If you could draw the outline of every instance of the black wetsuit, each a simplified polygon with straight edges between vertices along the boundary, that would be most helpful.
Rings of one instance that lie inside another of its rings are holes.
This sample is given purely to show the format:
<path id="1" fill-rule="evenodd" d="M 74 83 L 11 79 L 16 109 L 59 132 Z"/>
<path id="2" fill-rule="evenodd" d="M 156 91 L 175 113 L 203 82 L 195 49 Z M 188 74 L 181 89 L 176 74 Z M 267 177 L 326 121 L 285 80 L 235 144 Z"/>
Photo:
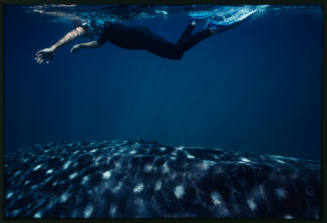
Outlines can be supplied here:
<path id="1" fill-rule="evenodd" d="M 129 49 L 142 49 L 150 51 L 152 53 L 161 57 L 178 60 L 181 59 L 185 51 L 191 48 L 198 43 L 211 35 L 210 31 L 207 29 L 204 30 L 192 35 L 192 31 L 195 27 L 190 24 L 188 25 L 183 33 L 177 43 L 172 43 L 165 39 L 154 33 L 149 29 L 145 27 L 133 27 L 125 26 L 121 24 L 113 23 L 106 23 L 103 28 L 103 30 L 98 41 L 101 44 L 108 41 L 122 48 Z"/>

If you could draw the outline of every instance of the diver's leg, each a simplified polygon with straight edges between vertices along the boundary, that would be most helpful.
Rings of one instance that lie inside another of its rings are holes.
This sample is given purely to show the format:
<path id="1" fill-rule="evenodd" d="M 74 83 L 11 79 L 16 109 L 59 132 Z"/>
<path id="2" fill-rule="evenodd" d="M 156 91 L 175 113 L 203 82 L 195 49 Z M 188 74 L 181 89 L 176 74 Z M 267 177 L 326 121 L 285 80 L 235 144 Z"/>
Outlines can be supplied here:
<path id="1" fill-rule="evenodd" d="M 178 48 L 180 48 L 181 49 L 183 53 L 191 48 L 203 40 L 211 36 L 212 36 L 213 33 L 208 29 L 206 29 L 204 30 L 199 32 L 195 34 L 184 39 L 183 41 L 179 42 L 178 43 Z"/>
<path id="2" fill-rule="evenodd" d="M 143 49 L 147 50 L 152 53 L 158 56 L 170 59 L 178 60 L 181 59 L 183 53 L 182 52 L 180 48 L 178 48 L 178 45 L 171 42 L 165 39 L 149 30 L 147 30 L 142 34 L 143 38 Z M 190 29 L 186 30 L 188 31 L 188 32 L 193 30 Z"/>
<path id="3" fill-rule="evenodd" d="M 180 38 L 179 39 L 177 43 L 177 44 L 183 41 L 188 37 L 190 36 L 192 32 L 196 25 L 197 24 L 193 21 L 191 21 L 187 26 L 184 31 Z"/>
<path id="4" fill-rule="evenodd" d="M 195 23 L 190 23 L 186 28 L 181 36 L 179 40 L 176 44 L 172 43 L 156 34 L 147 29 L 144 30 L 142 35 L 144 40 L 144 48 L 152 53 L 161 57 L 178 60 L 181 59 L 185 51 L 191 48 L 198 43 L 208 37 L 212 35 L 209 29 L 204 30 L 192 35 L 191 34 L 195 26 Z"/>
<path id="5" fill-rule="evenodd" d="M 148 42 L 147 45 L 146 50 L 158 56 L 170 59 L 177 60 L 181 59 L 183 54 L 182 50 L 179 48 L 178 48 L 176 44 L 172 43 L 161 37 L 160 36 L 152 35 L 152 36 Z"/>
<path id="6" fill-rule="evenodd" d="M 152 53 L 161 57 L 178 60 L 182 58 L 184 52 L 188 50 L 203 40 L 211 36 L 212 34 L 210 30 L 209 29 L 205 29 L 205 30 L 199 32 L 191 36 L 184 36 L 181 40 L 176 43 L 178 44 L 174 44 L 159 36 L 153 33 L 150 34 L 147 39 L 148 39 L 146 49 Z M 190 31 L 190 28 L 189 30 L 186 31 Z"/>

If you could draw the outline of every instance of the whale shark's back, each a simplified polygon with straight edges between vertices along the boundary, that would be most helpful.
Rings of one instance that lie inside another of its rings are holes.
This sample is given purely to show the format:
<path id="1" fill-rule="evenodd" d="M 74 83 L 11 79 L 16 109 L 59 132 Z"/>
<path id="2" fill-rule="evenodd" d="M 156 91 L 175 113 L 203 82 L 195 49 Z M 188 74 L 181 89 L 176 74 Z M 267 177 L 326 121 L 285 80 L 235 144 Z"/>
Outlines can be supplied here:
<path id="1" fill-rule="evenodd" d="M 6 156 L 5 171 L 5 184 L 6 194 L 5 217 L 63 218 L 144 217 L 176 217 L 261 218 L 319 218 L 320 214 L 321 191 L 320 182 L 320 163 L 286 157 L 233 152 L 220 150 L 188 147 L 175 147 L 154 142 L 149 143 L 142 141 L 103 141 L 101 142 L 54 143 L 43 146 L 37 145 L 33 147 L 22 149 L 14 155 Z"/>

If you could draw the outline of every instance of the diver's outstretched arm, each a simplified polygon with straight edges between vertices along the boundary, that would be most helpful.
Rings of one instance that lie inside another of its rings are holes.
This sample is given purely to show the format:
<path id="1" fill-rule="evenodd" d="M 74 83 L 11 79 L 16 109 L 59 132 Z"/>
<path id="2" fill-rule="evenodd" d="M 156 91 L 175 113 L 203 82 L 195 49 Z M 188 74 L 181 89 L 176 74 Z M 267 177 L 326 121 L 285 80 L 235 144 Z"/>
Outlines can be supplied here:
<path id="1" fill-rule="evenodd" d="M 46 61 L 46 63 L 49 63 L 52 58 L 54 57 L 55 51 L 56 51 L 61 47 L 66 44 L 72 41 L 78 37 L 83 36 L 85 33 L 85 31 L 83 27 L 77 27 L 77 28 L 73 30 L 68 33 L 56 43 L 50 47 L 48 48 L 46 48 L 37 52 L 36 55 L 35 59 L 37 63 L 41 64 L 44 61 Z"/>
<path id="2" fill-rule="evenodd" d="M 71 49 L 71 53 L 75 53 L 82 48 L 97 48 L 103 45 L 104 44 L 102 44 L 98 41 L 90 41 L 92 42 L 83 43 L 74 45 Z"/>

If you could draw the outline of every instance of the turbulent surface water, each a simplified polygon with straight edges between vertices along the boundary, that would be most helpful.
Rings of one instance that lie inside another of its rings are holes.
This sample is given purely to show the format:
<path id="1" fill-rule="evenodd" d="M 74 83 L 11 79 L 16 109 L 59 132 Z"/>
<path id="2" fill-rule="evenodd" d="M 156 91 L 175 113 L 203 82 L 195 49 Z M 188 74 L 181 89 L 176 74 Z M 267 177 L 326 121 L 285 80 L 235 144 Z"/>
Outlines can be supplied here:
<path id="1" fill-rule="evenodd" d="M 166 18 L 171 15 L 177 14 L 189 16 L 192 19 L 199 20 L 203 20 L 208 23 L 213 22 L 217 24 L 229 25 L 241 20 L 252 14 L 262 14 L 269 5 L 249 6 L 251 5 L 235 6 L 203 5 L 187 5 L 183 6 L 151 5 L 84 5 L 38 5 L 36 6 L 32 6 L 26 7 L 27 12 L 43 14 L 53 17 L 51 21 L 58 22 L 71 23 L 71 21 L 77 19 L 82 20 L 95 19 L 114 22 L 122 22 L 135 19 L 148 19 L 157 17 Z"/>
<path id="2" fill-rule="evenodd" d="M 212 22 L 225 25 L 228 25 L 241 20 L 249 14 L 254 14 L 253 18 L 266 14 L 267 12 L 278 11 L 289 11 L 293 9 L 314 10 L 321 8 L 319 5 L 292 6 L 260 5 L 237 5 L 233 6 L 215 5 L 181 5 L 177 6 L 171 5 L 119 5 L 115 4 L 103 5 L 69 5 L 60 4 L 56 5 L 42 5 L 26 6 L 26 11 L 30 13 L 49 15 L 49 21 L 71 24 L 72 20 L 79 19 L 79 20 L 100 19 L 104 21 L 119 22 L 123 22 L 136 19 L 167 18 L 172 15 L 176 14 L 188 16 L 192 19 L 201 19 L 208 23 Z"/>
<path id="3" fill-rule="evenodd" d="M 15 154 L 6 156 L 5 167 L 5 217 L 59 218 L 136 217 L 178 217 L 287 218 L 320 218 L 321 191 L 320 180 L 320 164 L 317 162 L 273 155 L 260 155 L 242 152 L 234 152 L 215 149 L 209 149 L 193 147 L 176 147 L 155 142 L 133 141 L 86 141 L 82 142 L 52 143 L 43 146 L 39 145 L 23 148 Z"/>

